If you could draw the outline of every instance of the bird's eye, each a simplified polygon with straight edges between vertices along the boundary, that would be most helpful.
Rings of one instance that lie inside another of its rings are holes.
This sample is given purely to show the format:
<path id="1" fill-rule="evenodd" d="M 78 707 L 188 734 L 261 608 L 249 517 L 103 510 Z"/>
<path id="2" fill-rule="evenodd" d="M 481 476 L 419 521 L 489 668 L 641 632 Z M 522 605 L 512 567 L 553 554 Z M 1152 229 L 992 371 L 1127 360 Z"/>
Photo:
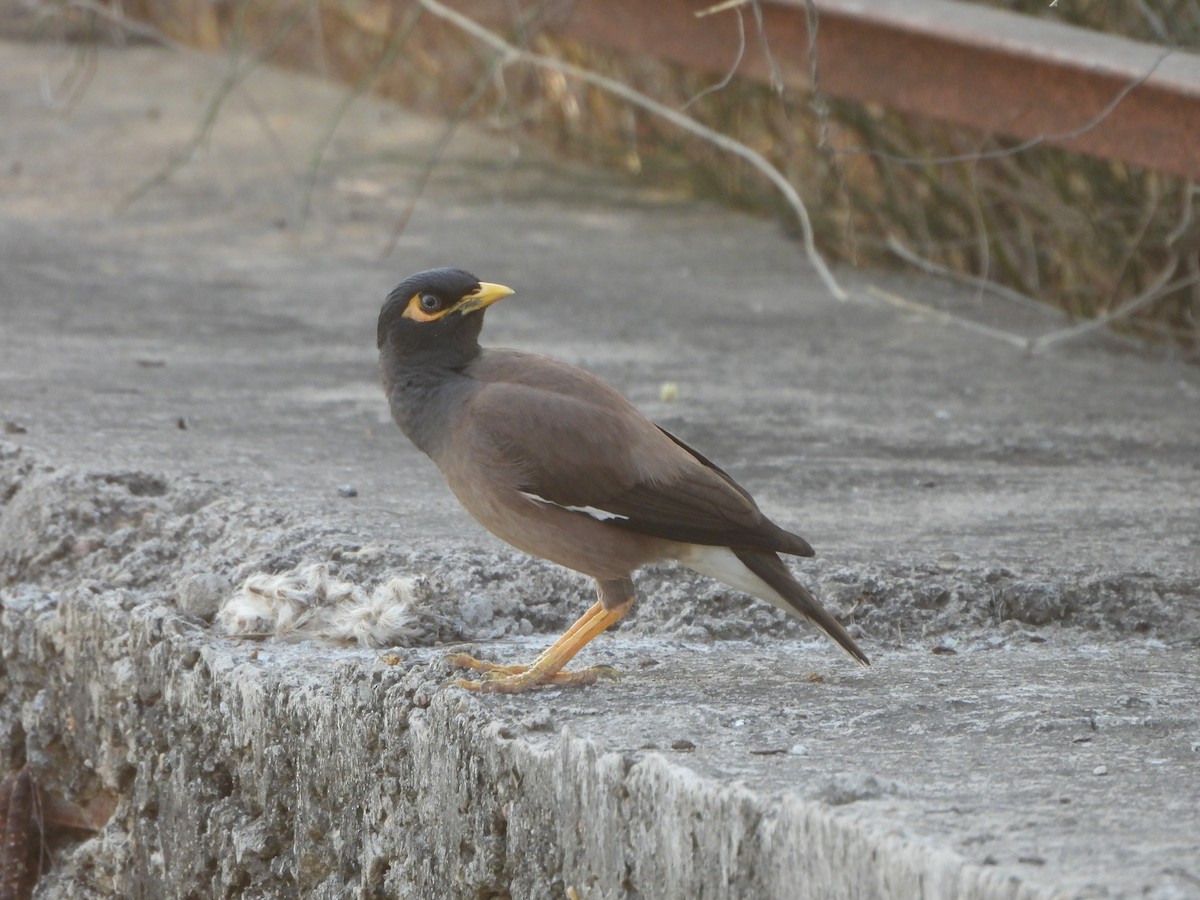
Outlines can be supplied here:
<path id="1" fill-rule="evenodd" d="M 439 298 L 430 294 L 421 295 L 420 301 L 420 305 L 423 311 L 430 313 L 438 311 L 442 304 Z"/>

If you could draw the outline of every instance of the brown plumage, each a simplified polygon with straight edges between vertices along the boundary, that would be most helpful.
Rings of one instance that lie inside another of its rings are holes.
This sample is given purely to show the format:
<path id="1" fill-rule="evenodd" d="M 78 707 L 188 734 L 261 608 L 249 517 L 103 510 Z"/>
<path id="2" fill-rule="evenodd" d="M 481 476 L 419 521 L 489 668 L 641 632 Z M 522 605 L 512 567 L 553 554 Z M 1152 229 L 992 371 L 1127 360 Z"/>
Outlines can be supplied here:
<path id="1" fill-rule="evenodd" d="M 845 630 L 790 573 L 777 554 L 814 555 L 808 542 L 769 521 L 744 489 L 703 455 L 649 421 L 613 388 L 584 371 L 548 357 L 509 350 L 481 349 L 478 342 L 485 307 L 512 293 L 508 288 L 482 283 L 461 269 L 435 269 L 412 276 L 394 290 L 381 311 L 378 332 L 382 377 L 394 418 L 409 438 L 433 459 L 464 508 L 486 528 L 517 548 L 596 578 L 599 601 L 573 629 L 529 667 L 498 666 L 459 656 L 455 663 L 489 673 L 483 682 L 459 682 L 483 690 L 517 691 L 547 683 L 589 683 L 612 670 L 561 671 L 563 666 L 587 641 L 621 617 L 633 602 L 632 572 L 648 563 L 673 559 L 811 621 L 863 666 L 869 661 Z"/>

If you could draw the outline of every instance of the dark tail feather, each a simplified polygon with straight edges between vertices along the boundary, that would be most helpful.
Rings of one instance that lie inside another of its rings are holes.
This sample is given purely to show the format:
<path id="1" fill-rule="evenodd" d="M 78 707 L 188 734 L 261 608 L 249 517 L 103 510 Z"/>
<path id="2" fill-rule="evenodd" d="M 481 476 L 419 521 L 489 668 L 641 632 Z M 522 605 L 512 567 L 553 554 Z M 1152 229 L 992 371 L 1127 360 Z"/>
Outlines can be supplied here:
<path id="1" fill-rule="evenodd" d="M 797 614 L 813 623 L 855 660 L 865 667 L 870 665 L 869 659 L 843 627 L 791 574 L 776 554 L 756 551 L 734 549 L 734 553 L 743 564 L 787 601 Z"/>

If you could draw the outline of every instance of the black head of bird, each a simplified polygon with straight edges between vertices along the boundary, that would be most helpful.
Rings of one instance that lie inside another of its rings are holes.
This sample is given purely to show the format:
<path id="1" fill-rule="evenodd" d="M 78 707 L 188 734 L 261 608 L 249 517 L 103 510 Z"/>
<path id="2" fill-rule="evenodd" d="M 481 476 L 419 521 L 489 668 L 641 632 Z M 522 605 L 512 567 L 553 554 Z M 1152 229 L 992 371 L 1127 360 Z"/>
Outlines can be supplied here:
<path id="1" fill-rule="evenodd" d="M 812 556 L 808 542 L 767 519 L 748 492 L 708 459 L 646 418 L 612 387 L 582 370 L 546 356 L 478 346 L 484 309 L 513 292 L 508 287 L 482 282 L 462 269 L 435 269 L 412 275 L 391 292 L 382 309 L 378 327 L 381 371 L 393 417 L 413 443 L 433 459 L 464 508 L 483 526 L 516 548 L 588 575 L 596 580 L 598 600 L 573 627 L 529 666 L 503 666 L 455 654 L 453 664 L 485 673 L 484 680 L 457 682 L 474 690 L 517 692 L 543 685 L 589 684 L 614 672 L 605 666 L 566 672 L 564 667 L 581 648 L 624 615 L 634 603 L 633 572 L 647 564 L 674 560 L 813 623 L 862 666 L 869 661 L 844 628 L 795 578 L 778 555 Z"/>
<path id="2" fill-rule="evenodd" d="M 478 339 L 483 322 L 483 311 L 493 303 L 513 293 L 512 289 L 480 281 L 466 270 L 454 268 L 438 268 L 420 272 L 407 278 L 389 294 L 380 313 L 377 329 L 377 347 L 400 363 L 423 363 L 441 364 L 451 368 L 463 365 L 479 352 Z"/>

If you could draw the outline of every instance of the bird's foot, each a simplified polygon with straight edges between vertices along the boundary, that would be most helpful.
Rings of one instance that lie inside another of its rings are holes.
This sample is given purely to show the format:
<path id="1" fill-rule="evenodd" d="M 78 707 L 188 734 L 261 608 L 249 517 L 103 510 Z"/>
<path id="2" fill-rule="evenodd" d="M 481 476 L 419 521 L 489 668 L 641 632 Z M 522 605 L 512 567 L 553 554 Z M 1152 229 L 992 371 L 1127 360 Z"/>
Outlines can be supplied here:
<path id="1" fill-rule="evenodd" d="M 506 665 L 484 660 L 479 660 L 465 653 L 452 653 L 445 657 L 446 661 L 456 668 L 468 669 L 492 675 L 514 675 L 526 672 L 530 666 L 522 665 Z"/>
<path id="2" fill-rule="evenodd" d="M 600 665 L 572 671 L 553 670 L 546 666 L 505 665 L 476 659 L 466 654 L 456 653 L 448 656 L 447 661 L 454 666 L 484 673 L 483 679 L 479 681 L 460 679 L 450 683 L 465 689 L 482 693 L 500 693 L 515 694 L 543 686 L 582 686 L 594 684 L 601 679 L 619 682 L 620 678 L 618 670 L 610 666 Z"/>

